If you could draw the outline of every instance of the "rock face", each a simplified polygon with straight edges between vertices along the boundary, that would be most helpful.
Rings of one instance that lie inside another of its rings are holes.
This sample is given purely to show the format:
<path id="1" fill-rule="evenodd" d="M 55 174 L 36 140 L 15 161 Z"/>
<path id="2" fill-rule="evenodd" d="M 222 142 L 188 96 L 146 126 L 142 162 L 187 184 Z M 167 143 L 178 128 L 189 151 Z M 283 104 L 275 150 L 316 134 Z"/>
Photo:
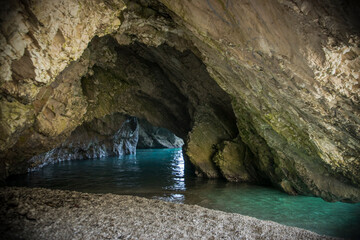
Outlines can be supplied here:
<path id="1" fill-rule="evenodd" d="M 116 113 L 99 119 L 95 118 L 90 122 L 86 122 L 75 129 L 67 139 L 59 146 L 47 152 L 32 157 L 29 161 L 30 165 L 29 170 L 37 169 L 49 163 L 68 160 L 83 159 L 100 158 L 108 156 L 136 155 L 136 148 L 177 148 L 182 147 L 184 141 L 166 129 L 153 126 L 145 120 L 139 120 L 136 118 Z"/>
<path id="2" fill-rule="evenodd" d="M 32 157 L 29 161 L 30 165 L 29 168 L 31 169 L 40 167 L 48 163 L 67 160 L 97 158 L 116 155 L 121 156 L 125 154 L 134 154 L 134 150 L 136 147 L 138 136 L 138 127 L 135 121 L 125 115 L 119 114 L 112 114 L 99 119 L 95 118 L 95 119 L 76 128 L 68 138 L 59 146 L 47 152 Z"/>
<path id="3" fill-rule="evenodd" d="M 184 141 L 168 130 L 164 128 L 152 126 L 151 124 L 144 119 L 140 119 L 142 120 L 139 120 L 139 140 L 137 144 L 137 148 L 139 149 L 160 148 L 180 148 L 184 145 Z"/>
<path id="4" fill-rule="evenodd" d="M 46 1 L 36 0 L 31 2 L 15 1 L 1 4 L 0 61 L 1 65 L 0 142 L 1 173 L 3 177 L 25 171 L 30 164 L 27 159 L 61 145 L 78 126 L 117 112 L 145 119 L 153 125 L 167 128 L 186 141 L 186 154 L 202 176 L 213 177 L 223 176 L 232 181 L 271 183 L 289 193 L 312 194 L 328 200 L 360 201 L 360 106 L 359 70 L 360 66 L 359 5 L 357 1 L 290 1 L 285 0 L 269 1 L 258 0 L 254 1 L 172 1 L 168 0 L 130 1 Z"/>
<path id="5" fill-rule="evenodd" d="M 117 156 L 128 155 L 132 155 L 136 154 L 136 147 L 138 142 L 139 132 L 139 128 L 138 121 L 135 117 L 131 117 L 127 119 L 126 119 L 121 128 L 117 131 L 113 137 L 113 152 L 115 152 Z"/>
<path id="6" fill-rule="evenodd" d="M 222 174 L 227 180 L 237 182 L 254 182 L 262 179 L 253 179 L 256 177 L 261 177 L 256 175 L 256 170 L 253 165 L 253 161 L 254 157 L 252 153 L 248 147 L 243 144 L 239 144 L 239 141 L 225 141 L 217 146 L 218 150 L 215 155 L 213 159 L 215 163 L 219 168 Z"/>

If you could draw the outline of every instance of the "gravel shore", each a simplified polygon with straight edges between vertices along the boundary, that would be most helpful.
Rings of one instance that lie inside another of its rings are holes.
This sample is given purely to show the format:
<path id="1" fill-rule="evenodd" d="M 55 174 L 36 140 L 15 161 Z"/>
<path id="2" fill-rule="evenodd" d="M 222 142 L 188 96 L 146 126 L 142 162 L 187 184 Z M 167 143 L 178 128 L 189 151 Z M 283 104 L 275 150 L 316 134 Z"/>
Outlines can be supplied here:
<path id="1" fill-rule="evenodd" d="M 285 226 L 274 222 L 260 220 L 238 214 L 229 213 L 208 209 L 194 205 L 178 204 L 136 197 L 110 194 L 92 194 L 69 191 L 43 189 L 38 188 L 0 188 L 0 238 L 5 239 L 331 239 L 333 238 L 318 235 L 312 232 L 298 228 Z"/>

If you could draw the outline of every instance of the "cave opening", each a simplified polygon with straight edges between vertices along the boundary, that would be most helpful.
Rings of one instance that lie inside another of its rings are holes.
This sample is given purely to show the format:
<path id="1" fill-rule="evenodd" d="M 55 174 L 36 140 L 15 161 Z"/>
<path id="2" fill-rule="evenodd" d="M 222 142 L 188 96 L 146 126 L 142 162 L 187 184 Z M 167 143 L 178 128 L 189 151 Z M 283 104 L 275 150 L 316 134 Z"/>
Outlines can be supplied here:
<path id="1" fill-rule="evenodd" d="M 321 230 L 322 218 L 315 224 L 307 219 L 294 221 L 293 216 L 303 214 L 305 205 L 314 216 L 322 213 L 328 221 L 330 217 L 325 213 L 329 207 L 322 200 L 297 197 L 295 199 L 274 189 L 244 184 L 248 183 L 269 184 L 269 179 L 262 173 L 260 163 L 250 149 L 241 141 L 231 99 L 216 83 L 209 75 L 205 66 L 197 56 L 190 50 L 179 51 L 165 44 L 153 47 L 137 42 L 126 45 L 119 45 L 116 39 L 110 37 L 94 38 L 81 60 L 70 65 L 57 79 L 52 85 L 53 94 L 42 109 L 44 119 L 39 119 L 37 127 L 41 130 L 50 118 L 55 128 L 59 122 L 57 118 L 67 110 L 60 107 L 51 107 L 67 95 L 81 94 L 79 101 L 83 100 L 87 110 L 83 116 L 83 123 L 76 127 L 67 138 L 57 139 L 58 145 L 49 151 L 31 158 L 29 165 L 34 167 L 34 171 L 22 176 L 8 178 L 9 185 L 35 187 L 43 187 L 94 193 L 107 193 L 126 194 L 179 203 L 194 204 L 221 210 L 240 213 L 305 228 L 319 232 L 335 235 L 325 224 Z M 346 212 L 347 205 L 339 205 L 337 210 Z M 342 214 L 341 223 L 349 226 L 350 218 L 345 221 Z M 78 73 L 85 63 L 86 69 L 85 74 Z M 281 207 L 283 215 L 277 212 Z"/>
<path id="2" fill-rule="evenodd" d="M 255 157 L 238 135 L 238 130 L 230 96 L 210 77 L 203 62 L 189 49 L 178 50 L 165 44 L 154 47 L 136 41 L 126 45 L 119 44 L 115 37 L 106 36 L 104 37 L 95 37 L 89 44 L 79 61 L 74 62 L 67 67 L 49 87 L 44 88 L 43 97 L 37 100 L 41 114 L 37 121 L 36 130 L 42 133 L 64 126 L 63 115 L 71 116 L 76 125 L 80 123 L 76 117 L 80 110 L 83 123 L 79 126 L 66 138 L 61 134 L 53 137 L 54 143 L 46 147 L 57 146 L 49 151 L 38 154 L 44 148 L 37 148 L 27 153 L 35 155 L 28 163 L 32 169 L 47 163 L 67 159 L 97 158 L 113 154 L 118 155 L 135 154 L 134 142 L 120 140 L 114 131 L 120 131 L 124 124 L 129 128 L 134 120 L 140 123 L 138 148 L 184 147 L 184 153 L 196 169 L 197 175 L 210 178 L 224 177 L 233 181 L 268 183 L 256 170 Z M 118 138 L 118 144 L 111 147 L 99 144 L 103 139 L 104 135 L 113 135 L 111 139 Z M 238 173 L 222 162 L 229 160 L 224 158 L 240 158 L 236 165 Z M 234 156 L 222 154 L 225 141 L 238 154 Z M 68 98 L 75 96 L 79 96 L 76 102 L 68 102 Z M 168 139 L 160 138 L 155 138 L 158 133 L 166 135 Z M 67 102 L 65 108 L 58 103 Z M 51 90 L 51 95 L 45 93 Z M 154 126 L 161 126 L 155 130 Z"/>
<path id="3" fill-rule="evenodd" d="M 194 173 L 200 177 L 227 179 L 233 181 L 264 183 L 269 182 L 260 182 L 255 170 L 251 163 L 255 157 L 238 136 L 238 131 L 230 97 L 210 76 L 202 60 L 195 53 L 197 48 L 180 50 L 165 43 L 155 47 L 146 45 L 137 41 L 121 45 L 115 36 L 94 37 L 80 59 L 71 63 L 56 79 L 51 85 L 43 88 L 35 104 L 41 114 L 36 121 L 36 131 L 44 135 L 50 135 L 49 131 L 63 131 L 64 124 L 73 124 L 71 134 L 66 135 L 60 134 L 51 136 L 52 143 L 42 142 L 39 147 L 27 151 L 22 157 L 28 157 L 27 164 L 29 171 L 38 170 L 49 163 L 80 159 L 97 159 L 106 157 L 134 155 L 142 149 L 165 148 L 181 148 L 181 161 L 176 165 L 180 169 L 187 169 L 192 178 Z M 235 156 L 222 156 L 225 141 L 235 146 L 231 153 L 236 152 Z M 239 158 L 235 171 L 223 164 L 226 158 Z M 72 117 L 71 121 L 64 121 L 64 115 Z"/>

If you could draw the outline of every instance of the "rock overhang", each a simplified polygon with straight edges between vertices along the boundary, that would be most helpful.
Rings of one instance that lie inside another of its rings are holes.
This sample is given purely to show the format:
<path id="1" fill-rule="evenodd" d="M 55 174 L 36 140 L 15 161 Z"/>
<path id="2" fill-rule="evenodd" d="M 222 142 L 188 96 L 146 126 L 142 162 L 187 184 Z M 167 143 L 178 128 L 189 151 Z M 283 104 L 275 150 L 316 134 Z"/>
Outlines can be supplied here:
<path id="1" fill-rule="evenodd" d="M 359 10 L 355 2 L 329 1 L 297 4 L 290 1 L 256 2 L 243 3 L 231 1 L 220 4 L 209 1 L 181 3 L 165 1 L 113 1 L 97 4 L 83 3 L 72 8 L 63 1 L 52 5 L 50 1 L 46 2 L 47 10 L 41 7 L 40 1 L 36 1 L 30 6 L 17 1 L 11 9 L 16 20 L 13 27 L 2 28 L 2 34 L 9 42 L 3 42 L 1 95 L 2 127 L 3 136 L 1 140 L 2 162 L 4 174 L 12 168 L 19 172 L 27 164 L 13 159 L 25 159 L 34 154 L 32 147 L 44 151 L 62 141 L 82 122 L 111 113 L 114 107 L 122 104 L 124 112 L 139 114 L 157 125 L 163 125 L 188 137 L 188 155 L 195 165 L 209 177 L 225 176 L 229 179 L 246 179 L 232 173 L 231 156 L 237 156 L 236 169 L 250 171 L 256 181 L 269 181 L 290 193 L 313 194 L 329 200 L 346 200 L 359 201 L 359 110 L 358 68 L 359 62 L 359 41 L 354 12 Z M 141 75 L 162 74 L 189 72 L 200 67 L 202 74 L 209 75 L 208 80 L 184 81 L 165 82 L 170 96 L 156 94 L 156 90 L 163 90 L 160 82 L 128 80 L 141 69 L 151 68 Z M 144 61 L 123 72 L 116 70 L 119 50 L 125 56 Z M 17 66 L 19 62 L 30 63 L 29 56 L 32 64 L 24 64 L 35 70 L 18 73 Z M 163 112 L 172 112 L 162 124 Z M 92 51 L 90 41 L 102 51 Z M 173 99 L 166 104 L 160 102 L 161 98 Z M 64 16 L 60 16 L 56 8 L 64 9 Z M 252 158 L 244 158 L 246 152 L 251 152 Z M 88 12 L 97 14 L 89 20 Z M 238 148 L 238 154 L 228 154 Z M 95 35 L 111 37 L 94 38 Z M 152 108 L 155 112 L 144 114 Z M 155 108 L 163 104 L 161 111 Z M 214 92 L 222 93 L 213 97 Z M 136 94 L 130 92 L 137 88 Z M 46 19 L 46 14 L 53 17 Z M 17 79 L 12 79 L 12 72 Z"/>

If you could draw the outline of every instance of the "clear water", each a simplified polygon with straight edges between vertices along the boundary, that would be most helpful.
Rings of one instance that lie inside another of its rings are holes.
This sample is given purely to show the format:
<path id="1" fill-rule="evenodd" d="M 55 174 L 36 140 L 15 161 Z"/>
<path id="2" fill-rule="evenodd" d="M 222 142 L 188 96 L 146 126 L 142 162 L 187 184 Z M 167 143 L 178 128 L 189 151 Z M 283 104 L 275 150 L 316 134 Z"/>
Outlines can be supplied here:
<path id="1" fill-rule="evenodd" d="M 127 194 L 176 202 L 199 205 L 204 207 L 243 214 L 266 220 L 270 220 L 291 226 L 303 228 L 322 234 L 353 239 L 360 239 L 360 204 L 336 203 L 328 203 L 319 198 L 300 196 L 290 196 L 275 189 L 243 184 L 229 183 L 223 180 L 210 180 L 197 178 L 189 165 L 185 163 L 181 149 L 164 149 L 160 150 L 138 150 L 136 156 L 127 156 L 120 159 L 116 157 L 86 160 L 66 161 L 48 165 L 38 171 L 15 177 L 9 179 L 8 185 L 15 186 L 44 187 L 48 188 L 73 190 L 85 192 Z"/>

